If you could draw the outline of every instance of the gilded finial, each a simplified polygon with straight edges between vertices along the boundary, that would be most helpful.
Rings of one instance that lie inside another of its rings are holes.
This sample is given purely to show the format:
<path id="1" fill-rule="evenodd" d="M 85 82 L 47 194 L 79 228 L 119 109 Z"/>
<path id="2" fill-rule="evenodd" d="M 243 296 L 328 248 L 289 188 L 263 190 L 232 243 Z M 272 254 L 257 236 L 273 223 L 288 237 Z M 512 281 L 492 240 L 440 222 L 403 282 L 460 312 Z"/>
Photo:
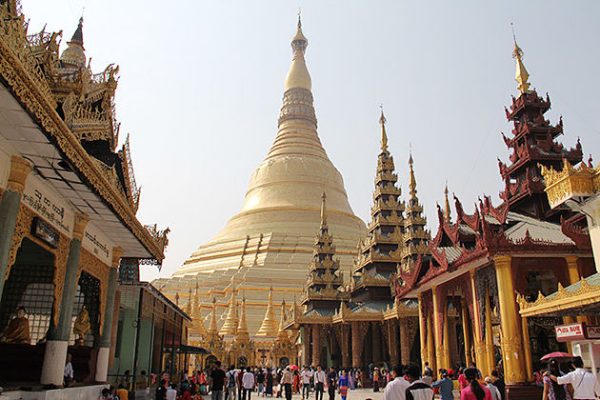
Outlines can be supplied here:
<path id="1" fill-rule="evenodd" d="M 444 193 L 444 209 L 443 213 L 444 219 L 448 224 L 451 220 L 451 212 L 448 194 L 449 194 L 448 186 L 447 181 L 445 186 Z"/>
<path id="2" fill-rule="evenodd" d="M 327 193 L 323 192 L 321 198 L 322 198 L 321 211 L 321 228 L 326 228 L 327 226 L 326 206 L 326 194 Z"/>
<path id="3" fill-rule="evenodd" d="M 412 155 L 412 151 L 409 156 L 409 190 L 411 199 L 416 199 L 416 192 L 417 194 L 416 186 L 416 182 L 413 165 L 414 163 Z"/>
<path id="4" fill-rule="evenodd" d="M 385 153 L 388 149 L 388 140 L 385 126 L 386 122 L 386 118 L 385 118 L 383 109 L 383 105 L 380 105 L 381 113 L 380 117 L 379 122 L 381 126 L 381 151 Z"/>
<path id="5" fill-rule="evenodd" d="M 520 93 L 525 93 L 529 91 L 530 83 L 528 82 L 529 74 L 524 65 L 523 60 L 523 52 L 517 43 L 513 24 L 511 23 L 512 30 L 513 34 L 513 40 L 514 46 L 513 53 L 513 57 L 516 61 L 516 70 L 515 79 L 519 85 L 517 87 Z"/>

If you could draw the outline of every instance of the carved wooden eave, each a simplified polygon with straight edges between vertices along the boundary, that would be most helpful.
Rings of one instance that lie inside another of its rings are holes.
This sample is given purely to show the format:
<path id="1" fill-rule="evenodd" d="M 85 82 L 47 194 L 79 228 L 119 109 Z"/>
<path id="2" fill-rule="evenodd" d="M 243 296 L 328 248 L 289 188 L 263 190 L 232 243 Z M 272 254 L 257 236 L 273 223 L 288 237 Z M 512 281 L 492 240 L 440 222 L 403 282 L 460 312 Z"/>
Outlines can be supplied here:
<path id="1" fill-rule="evenodd" d="M 114 212 L 154 259 L 161 263 L 164 258 L 164 248 L 145 228 L 135 217 L 135 212 L 125 197 L 93 160 L 70 129 L 56 112 L 56 102 L 48 84 L 31 52 L 27 39 L 22 15 L 16 18 L 5 15 L 6 8 L 3 4 L 0 8 L 0 75 L 18 102 L 36 122 L 43 132 L 78 174 Z"/>
<path id="2" fill-rule="evenodd" d="M 584 309 L 589 306 L 600 304 L 600 275 L 597 273 L 565 288 L 559 282 L 557 291 L 549 296 L 544 296 L 540 293 L 535 301 L 529 302 L 521 295 L 517 296 L 521 316 L 526 317 L 530 317 L 548 315 L 559 315 L 568 313 L 572 314 L 572 309 Z"/>

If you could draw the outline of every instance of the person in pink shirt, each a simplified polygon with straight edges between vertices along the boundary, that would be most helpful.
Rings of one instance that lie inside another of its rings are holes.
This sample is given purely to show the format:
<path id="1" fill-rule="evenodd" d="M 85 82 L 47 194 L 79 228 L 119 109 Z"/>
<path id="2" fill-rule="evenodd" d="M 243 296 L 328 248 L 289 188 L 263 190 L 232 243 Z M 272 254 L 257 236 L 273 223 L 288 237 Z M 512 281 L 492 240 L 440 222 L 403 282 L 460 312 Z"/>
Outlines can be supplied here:
<path id="1" fill-rule="evenodd" d="M 486 386 L 482 386 L 478 381 L 478 373 L 477 369 L 473 368 L 468 368 L 464 370 L 464 374 L 466 379 L 470 384 L 461 390 L 460 400 L 492 400 L 491 392 Z"/>

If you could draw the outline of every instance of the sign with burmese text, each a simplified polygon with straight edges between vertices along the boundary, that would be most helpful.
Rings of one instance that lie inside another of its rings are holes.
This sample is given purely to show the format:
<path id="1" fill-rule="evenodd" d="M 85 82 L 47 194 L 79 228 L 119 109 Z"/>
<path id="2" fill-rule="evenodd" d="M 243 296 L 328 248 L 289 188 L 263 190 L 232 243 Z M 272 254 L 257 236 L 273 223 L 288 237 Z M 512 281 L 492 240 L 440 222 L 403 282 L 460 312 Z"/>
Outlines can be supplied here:
<path id="1" fill-rule="evenodd" d="M 112 261 L 112 250 L 113 246 L 106 235 L 91 222 L 88 223 L 83 237 L 82 244 L 83 247 L 90 252 L 104 263 L 110 266 Z"/>
<path id="2" fill-rule="evenodd" d="M 68 237 L 72 237 L 72 231 L 74 220 L 74 212 L 66 205 L 69 204 L 57 195 L 38 178 L 34 176 L 28 176 L 22 197 L 22 203 L 33 211 L 45 221 Z"/>

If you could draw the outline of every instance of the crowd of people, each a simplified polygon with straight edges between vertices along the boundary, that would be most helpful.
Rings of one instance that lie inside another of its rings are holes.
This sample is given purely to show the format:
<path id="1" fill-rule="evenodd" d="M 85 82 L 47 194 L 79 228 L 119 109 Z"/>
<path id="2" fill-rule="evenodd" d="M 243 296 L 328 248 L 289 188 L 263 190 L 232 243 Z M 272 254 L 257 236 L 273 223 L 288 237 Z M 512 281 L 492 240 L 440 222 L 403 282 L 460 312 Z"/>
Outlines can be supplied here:
<path id="1" fill-rule="evenodd" d="M 237 368 L 230 366 L 226 371 L 218 360 L 207 370 L 194 372 L 191 376 L 182 375 L 177 385 L 171 382 L 168 374 L 163 374 L 154 392 L 156 400 L 208 400 L 208 396 L 213 400 L 252 400 L 252 396 L 292 399 L 292 394 L 299 394 L 303 400 L 309 400 L 314 392 L 314 400 L 323 400 L 326 394 L 328 400 L 336 400 L 336 395 L 346 400 L 351 390 L 363 387 L 363 372 L 359 369 L 341 369 L 305 366 L 301 369 L 295 366 L 280 368 L 269 368 L 251 367 Z M 440 369 L 435 380 L 433 371 L 426 362 L 424 370 L 414 364 L 387 369 L 374 367 L 368 372 L 367 379 L 374 392 L 384 389 L 383 400 L 433 400 L 436 393 L 441 400 L 453 400 L 458 397 L 462 400 L 504 400 L 506 396 L 506 387 L 501 375 L 496 370 L 485 378 L 473 363 L 467 368 L 459 366 L 453 369 Z M 595 375 L 585 369 L 581 357 L 575 357 L 568 363 L 551 360 L 546 368 L 537 374 L 538 384 L 544 388 L 542 400 L 589 400 L 600 398 L 600 385 Z M 121 383 L 118 389 L 104 389 L 101 400 L 127 400 L 127 391 Z"/>

